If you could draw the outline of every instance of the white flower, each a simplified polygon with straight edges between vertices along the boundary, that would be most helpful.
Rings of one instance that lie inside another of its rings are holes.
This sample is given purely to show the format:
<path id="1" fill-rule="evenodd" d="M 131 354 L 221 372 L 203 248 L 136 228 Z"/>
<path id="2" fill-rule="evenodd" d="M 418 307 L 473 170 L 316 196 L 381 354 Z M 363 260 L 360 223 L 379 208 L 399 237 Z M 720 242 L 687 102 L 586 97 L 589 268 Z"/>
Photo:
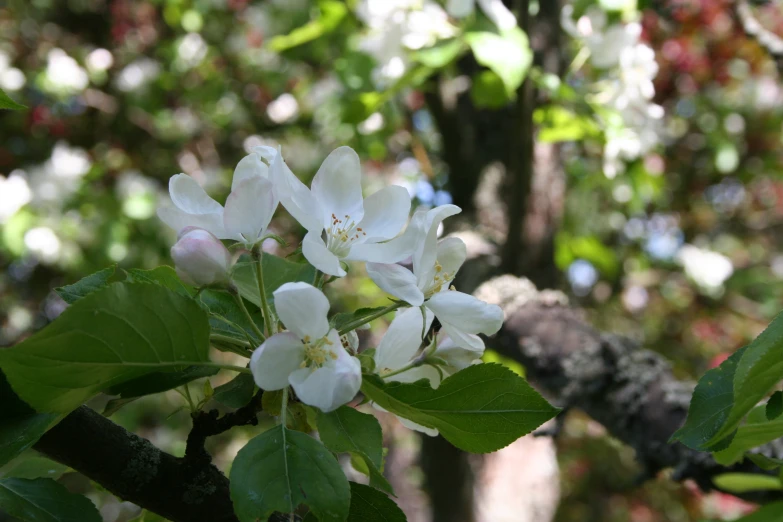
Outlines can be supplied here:
<path id="1" fill-rule="evenodd" d="M 183 229 L 177 242 L 171 249 L 171 256 L 175 263 L 176 272 L 182 281 L 192 286 L 199 287 L 220 283 L 225 283 L 229 281 L 232 262 L 232 256 L 220 240 L 208 231 L 193 227 Z"/>
<path id="2" fill-rule="evenodd" d="M 503 313 L 498 306 L 485 303 L 468 294 L 448 289 L 457 272 L 466 259 L 466 246 L 462 240 L 453 237 L 437 242 L 437 229 L 443 219 L 459 212 L 460 208 L 453 205 L 444 205 L 425 212 L 417 212 L 411 225 L 416 227 L 425 235 L 413 255 L 413 272 L 397 264 L 367 263 L 367 274 L 382 289 L 414 307 L 424 306 L 435 314 L 446 333 L 460 345 L 482 350 L 484 345 L 477 333 L 495 334 L 503 323 Z"/>
<path id="3" fill-rule="evenodd" d="M 225 208 L 209 196 L 193 178 L 185 174 L 179 174 L 172 177 L 169 183 L 169 190 L 173 206 L 163 207 L 158 210 L 159 217 L 172 228 L 179 231 L 188 226 L 203 228 L 221 239 L 232 239 L 251 245 L 255 243 L 264 236 L 278 203 L 278 198 L 269 174 L 270 169 L 260 152 L 254 152 L 241 160 L 236 167 L 232 183 L 232 190 L 226 201 Z M 265 150 L 269 147 L 262 147 L 276 169 L 282 169 L 282 156 L 272 149 L 273 153 Z"/>
<path id="4" fill-rule="evenodd" d="M 283 204 L 289 211 L 308 231 L 302 243 L 302 253 L 310 263 L 325 274 L 343 277 L 346 273 L 339 262 L 347 260 L 397 262 L 409 256 L 414 249 L 416 236 L 413 229 L 396 238 L 407 221 L 410 208 L 410 196 L 405 188 L 398 186 L 388 186 L 364 199 L 362 195 L 360 162 L 357 154 L 349 147 L 340 147 L 331 153 L 322 164 L 312 182 L 310 191 L 300 193 L 298 197 L 308 204 L 295 204 L 293 209 L 289 205 L 297 203 L 297 197 L 281 190 Z M 283 173 L 277 171 L 272 176 L 279 176 Z M 278 187 L 284 184 L 275 182 Z"/>
<path id="5" fill-rule="evenodd" d="M 421 343 L 422 310 L 414 308 L 408 308 L 398 312 L 378 346 L 374 356 L 376 370 L 381 377 L 403 368 L 418 356 Z M 439 334 L 439 341 L 432 355 L 445 361 L 446 365 L 440 365 L 440 371 L 430 364 L 423 364 L 394 375 L 390 375 L 386 380 L 409 383 L 424 379 L 428 380 L 433 388 L 437 388 L 443 378 L 478 362 L 483 354 L 484 347 L 461 347 L 448 337 Z M 434 436 L 438 434 L 437 430 L 425 427 L 404 418 L 398 417 L 406 427 Z M 425 309 L 425 330 L 429 328 L 434 317 L 431 311 Z"/>
<path id="6" fill-rule="evenodd" d="M 699 286 L 706 290 L 711 291 L 719 290 L 723 284 L 733 273 L 733 266 L 729 258 L 719 253 L 692 245 L 687 244 L 682 247 L 677 255 L 677 259 L 684 268 L 687 275 Z"/>
<path id="7" fill-rule="evenodd" d="M 461 18 L 472 15 L 475 10 L 475 4 L 478 3 L 480 7 L 487 17 L 499 28 L 503 30 L 510 29 L 517 25 L 516 19 L 509 9 L 505 6 L 502 0 L 449 0 L 446 9 L 449 14 L 456 18 Z"/>
<path id="8" fill-rule="evenodd" d="M 302 402 L 328 412 L 352 400 L 361 386 L 361 369 L 359 361 L 343 348 L 338 332 L 330 327 L 327 317 L 329 302 L 322 292 L 308 283 L 285 283 L 273 293 L 277 313 L 288 331 L 271 336 L 253 352 L 250 365 L 256 384 L 263 390 L 279 390 L 291 385 Z"/>
<path id="9" fill-rule="evenodd" d="M 612 25 L 607 28 L 607 16 L 604 10 L 597 7 L 590 7 L 575 24 L 572 18 L 574 6 L 566 5 L 561 12 L 561 24 L 566 32 L 571 36 L 582 41 L 590 53 L 590 60 L 593 65 L 600 68 L 612 68 L 618 65 L 622 53 L 637 44 L 641 35 L 641 25 L 637 23 L 619 24 Z"/>

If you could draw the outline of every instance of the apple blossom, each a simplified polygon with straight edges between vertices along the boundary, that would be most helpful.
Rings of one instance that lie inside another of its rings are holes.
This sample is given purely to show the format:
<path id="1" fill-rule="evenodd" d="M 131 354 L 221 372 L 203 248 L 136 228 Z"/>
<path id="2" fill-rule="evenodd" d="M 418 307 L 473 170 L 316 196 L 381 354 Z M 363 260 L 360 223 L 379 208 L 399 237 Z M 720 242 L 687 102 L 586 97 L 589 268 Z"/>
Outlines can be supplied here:
<path id="1" fill-rule="evenodd" d="M 437 229 L 443 219 L 460 211 L 459 207 L 452 205 L 444 205 L 425 212 L 417 212 L 412 223 L 425 235 L 413 255 L 413 272 L 398 264 L 382 263 L 367 263 L 367 274 L 382 289 L 414 307 L 423 306 L 433 312 L 442 324 L 444 330 L 459 344 L 477 349 L 483 348 L 483 341 L 478 337 L 478 333 L 495 334 L 502 324 L 503 314 L 498 306 L 485 303 L 470 295 L 448 288 L 466 258 L 466 247 L 463 241 L 453 237 L 437 242 Z"/>
<path id="2" fill-rule="evenodd" d="M 171 256 L 175 263 L 176 272 L 182 281 L 190 285 L 198 287 L 221 283 L 228 283 L 232 261 L 232 256 L 220 240 L 211 233 L 203 229 L 192 227 L 187 227 L 181 231 L 177 242 L 171 249 Z"/>
<path id="3" fill-rule="evenodd" d="M 344 349 L 338 332 L 329 325 L 327 314 L 330 306 L 326 296 L 318 289 L 306 283 L 285 283 L 273 293 L 277 314 L 288 330 L 274 335 L 265 340 L 252 354 L 250 365 L 256 384 L 263 390 L 279 390 L 291 385 L 302 402 L 328 412 L 352 400 L 361 386 L 361 369 L 359 360 L 351 355 Z"/>
<path id="4" fill-rule="evenodd" d="M 347 260 L 397 262 L 408 257 L 414 249 L 417 235 L 414 228 L 397 238 L 407 221 L 410 208 L 410 197 L 406 189 L 400 186 L 388 186 L 364 199 L 362 195 L 360 161 L 355 151 L 349 147 L 340 147 L 332 152 L 321 165 L 312 182 L 309 194 L 300 190 L 295 194 L 282 188 L 283 204 L 308 231 L 302 243 L 302 253 L 309 262 L 324 274 L 343 277 L 346 273 L 340 261 Z M 296 214 L 287 206 L 287 201 L 306 201 L 310 203 L 306 205 L 297 205 Z M 282 176 L 281 172 L 277 169 L 272 176 Z"/>
<path id="5" fill-rule="evenodd" d="M 446 8 L 447 12 L 452 16 L 456 18 L 463 18 L 472 15 L 475 10 L 475 5 L 477 2 L 484 13 L 499 29 L 504 30 L 511 29 L 517 25 L 516 19 L 510 10 L 504 4 L 502 0 L 448 0 Z"/>

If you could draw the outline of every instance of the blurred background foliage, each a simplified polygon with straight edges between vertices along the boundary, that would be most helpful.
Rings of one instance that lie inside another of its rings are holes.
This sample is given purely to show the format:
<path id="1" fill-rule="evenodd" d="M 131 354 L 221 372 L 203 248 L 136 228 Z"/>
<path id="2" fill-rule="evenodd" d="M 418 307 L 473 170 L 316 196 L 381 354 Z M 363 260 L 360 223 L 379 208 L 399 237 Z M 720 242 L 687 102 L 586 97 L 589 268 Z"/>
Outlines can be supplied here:
<path id="1" fill-rule="evenodd" d="M 106 266 L 151 268 L 166 263 L 174 235 L 155 217 L 156 208 L 167 196 L 167 178 L 182 171 L 192 176 L 220 201 L 228 194 L 233 167 L 254 145 L 279 144 L 291 169 L 307 182 L 331 148 L 349 144 L 363 157 L 369 194 L 389 182 L 405 186 L 418 206 L 457 202 L 488 243 L 504 249 L 502 265 L 541 284 L 564 290 L 600 328 L 629 335 L 670 358 L 679 376 L 695 378 L 756 335 L 780 309 L 783 293 L 783 178 L 780 172 L 783 93 L 776 63 L 757 38 L 747 36 L 732 0 L 626 0 L 512 2 L 523 30 L 498 31 L 480 10 L 465 18 L 450 17 L 437 2 L 410 0 L 7 0 L 0 9 L 0 87 L 28 109 L 0 114 L 0 345 L 10 345 L 55 318 L 66 306 L 51 290 Z M 634 458 L 590 419 L 571 413 L 558 447 L 561 497 L 555 520 L 648 522 L 733 519 L 753 508 L 727 495 L 705 493 L 660 478 L 637 487 Z M 113 418 L 167 450 L 182 455 L 188 424 L 181 397 L 172 392 L 138 401 L 119 411 Z M 602 68 L 594 39 L 602 15 L 605 26 L 639 24 L 641 41 L 655 53 L 644 72 L 638 62 Z M 427 480 L 417 466 L 418 436 L 395 429 L 390 452 L 409 464 L 396 480 L 410 484 L 398 490 L 410 520 L 434 520 L 427 507 Z M 526 154 L 517 133 L 527 106 L 536 142 L 524 161 L 536 160 L 525 206 L 517 207 L 502 198 L 516 186 L 508 177 L 523 171 L 508 152 Z M 641 74 L 654 87 L 641 120 L 633 122 L 607 94 L 630 74 Z M 64 475 L 72 488 L 89 490 L 108 521 L 127 520 L 136 512 L 89 485 Z M 370 282 L 360 278 L 339 281 L 350 307 L 378 304 L 384 297 Z M 756 1 L 751 9 L 766 31 L 783 33 L 783 4 Z M 249 431 L 211 441 L 218 463 L 225 468 Z M 295 248 L 303 231 L 281 210 L 272 227 Z M 534 185 L 542 171 L 553 171 L 541 186 Z M 516 232 L 525 238 L 515 242 L 502 239 Z M 536 257 L 536 266 L 513 262 Z M 494 200 L 481 190 L 496 187 Z M 539 23 L 551 32 L 538 35 Z"/>

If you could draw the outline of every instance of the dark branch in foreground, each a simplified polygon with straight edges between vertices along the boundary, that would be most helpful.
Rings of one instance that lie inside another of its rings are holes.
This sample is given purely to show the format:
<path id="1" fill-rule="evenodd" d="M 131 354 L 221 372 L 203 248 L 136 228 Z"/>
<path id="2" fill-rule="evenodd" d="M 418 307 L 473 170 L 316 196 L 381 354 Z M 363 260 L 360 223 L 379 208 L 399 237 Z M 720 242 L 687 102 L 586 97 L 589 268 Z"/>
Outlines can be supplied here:
<path id="1" fill-rule="evenodd" d="M 525 366 L 528 378 L 558 406 L 580 409 L 599 422 L 615 437 L 632 447 L 648 478 L 666 468 L 674 468 L 673 480 L 693 479 L 704 491 L 714 488 L 711 478 L 728 470 L 714 461 L 710 454 L 692 450 L 679 443 L 669 444 L 668 439 L 685 421 L 694 383 L 675 379 L 668 362 L 658 354 L 642 348 L 634 341 L 621 337 L 596 331 L 585 323 L 578 312 L 568 306 L 562 293 L 550 291 L 538 291 L 528 280 L 502 275 L 481 285 L 475 293 L 481 299 L 498 304 L 505 310 L 506 322 L 491 345 L 504 354 L 519 361 Z M 739 495 L 749 500 L 763 502 L 781 499 L 781 492 L 770 491 Z M 730 470 L 766 473 L 747 460 Z M 770 444 L 760 449 L 765 455 L 779 457 L 783 445 Z"/>
<path id="2" fill-rule="evenodd" d="M 37 442 L 33 448 L 52 459 L 66 465 L 90 478 L 121 499 L 129 501 L 175 522 L 237 522 L 229 492 L 229 480 L 208 460 L 201 458 L 177 458 L 158 449 L 147 440 L 128 431 L 87 407 L 83 406 L 68 415 Z M 240 421 L 244 424 L 254 424 L 244 415 L 250 411 L 241 409 L 220 419 L 195 421 L 200 431 L 199 438 L 202 452 L 205 437 L 230 429 L 229 422 Z M 253 419 L 260 403 L 260 393 L 247 407 L 253 406 Z M 273 516 L 271 520 L 282 522 L 288 518 Z M 239 417 L 232 417 L 242 411 Z"/>

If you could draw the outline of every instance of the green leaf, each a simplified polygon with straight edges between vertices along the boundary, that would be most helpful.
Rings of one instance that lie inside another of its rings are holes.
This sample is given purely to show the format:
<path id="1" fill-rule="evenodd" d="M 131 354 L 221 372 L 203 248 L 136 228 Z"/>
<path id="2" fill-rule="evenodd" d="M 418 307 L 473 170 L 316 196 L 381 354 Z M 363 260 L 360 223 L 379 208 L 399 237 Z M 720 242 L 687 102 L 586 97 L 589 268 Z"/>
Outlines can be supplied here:
<path id="1" fill-rule="evenodd" d="M 781 467 L 783 464 L 783 459 L 779 459 L 765 456 L 766 455 L 751 453 L 747 453 L 746 457 L 760 468 L 767 471 Z"/>
<path id="2" fill-rule="evenodd" d="M 109 400 L 104 407 L 102 415 L 106 417 L 110 417 L 116 413 L 125 406 L 139 399 L 141 397 L 133 397 L 131 398 L 117 398 Z"/>
<path id="3" fill-rule="evenodd" d="M 395 502 L 383 493 L 371 487 L 353 482 L 350 483 L 351 493 L 351 498 L 350 511 L 348 517 L 347 522 L 406 522 L 407 519 L 405 515 Z"/>
<path id="4" fill-rule="evenodd" d="M 133 398 L 159 393 L 173 389 L 188 383 L 194 380 L 215 375 L 219 370 L 213 367 L 193 365 L 185 367 L 181 370 L 155 372 L 109 387 L 104 390 L 106 394 L 119 396 L 124 399 Z"/>
<path id="5" fill-rule="evenodd" d="M 229 382 L 215 388 L 212 399 L 231 408 L 241 408 L 250 402 L 255 392 L 255 383 L 252 375 L 248 374 L 239 374 Z"/>
<path id="6" fill-rule="evenodd" d="M 481 70 L 474 76 L 470 91 L 471 99 L 476 107 L 481 108 L 498 109 L 507 105 L 512 98 L 508 94 L 502 79 L 494 72 L 490 70 Z"/>
<path id="7" fill-rule="evenodd" d="M 172 267 L 166 266 L 161 266 L 151 270 L 133 269 L 126 270 L 127 277 L 126 281 L 130 283 L 153 283 L 161 285 L 183 296 L 195 296 L 196 290 L 186 285 L 181 281 Z"/>
<path id="8" fill-rule="evenodd" d="M 436 69 L 444 67 L 454 61 L 465 49 L 464 42 L 456 38 L 446 40 L 442 40 L 430 47 L 425 48 L 412 53 L 413 58 L 424 65 L 431 68 Z"/>
<path id="9" fill-rule="evenodd" d="M 60 297 L 68 304 L 72 304 L 83 297 L 91 293 L 106 287 L 110 278 L 114 275 L 116 268 L 116 264 L 106 268 L 85 277 L 74 284 L 56 288 L 55 290 Z"/>
<path id="10" fill-rule="evenodd" d="M 337 453 L 350 453 L 363 459 L 368 471 L 372 486 L 383 490 L 390 494 L 394 494 L 392 487 L 381 473 L 383 465 L 383 442 L 381 426 L 374 416 L 362 413 L 347 406 L 343 406 L 329 413 L 318 411 L 316 424 L 321 440 L 326 447 Z"/>
<path id="11" fill-rule="evenodd" d="M 206 314 L 196 302 L 155 284 L 114 283 L 81 299 L 69 307 L 50 325 L 12 348 L 0 351 L 0 365 L 16 393 L 38 411 L 67 413 L 99 392 L 150 373 L 196 365 L 209 366 L 209 327 Z"/>
<path id="12" fill-rule="evenodd" d="M 767 421 L 766 417 L 762 415 L 755 418 L 749 417 L 746 424 L 739 427 L 730 444 L 727 448 L 717 452 L 714 455 L 715 460 L 722 465 L 728 466 L 742 459 L 746 451 L 761 445 L 775 440 L 783 435 L 783 418 Z"/>
<path id="13" fill-rule="evenodd" d="M 304 433 L 289 430 L 278 425 L 251 440 L 237 455 L 230 473 L 230 491 L 236 514 L 241 522 L 253 522 L 266 519 L 274 512 L 292 513 L 299 504 L 306 504 L 321 522 L 344 522 L 348 516 L 350 504 L 350 488 L 347 480 L 334 456 L 320 443 Z"/>
<path id="14" fill-rule="evenodd" d="M 465 38 L 472 50 L 477 61 L 494 72 L 502 79 L 509 97 L 514 98 L 517 90 L 521 85 L 532 62 L 533 55 L 526 35 L 520 28 L 516 27 L 499 34 L 487 31 L 473 31 L 465 34 Z"/>
<path id="15" fill-rule="evenodd" d="M 364 376 L 362 390 L 370 399 L 385 409 L 424 426 L 437 429 L 447 440 L 460 449 L 475 453 L 483 453 L 495 451 L 526 435 L 561 411 L 551 405 L 522 378 L 500 364 L 479 364 L 467 368 L 445 379 L 437 389 L 433 390 L 425 379 L 413 383 L 385 382 L 376 376 Z"/>
<path id="16" fill-rule="evenodd" d="M 102 518 L 96 507 L 90 500 L 83 496 L 71 493 L 63 486 L 51 479 L 45 478 L 33 479 L 10 478 L 0 480 L 0 507 L 9 514 L 25 522 L 102 522 Z"/>
<path id="17" fill-rule="evenodd" d="M 778 418 L 783 412 L 783 392 L 779 390 L 775 391 L 769 399 L 766 406 L 765 412 L 767 420 L 774 420 Z"/>
<path id="18" fill-rule="evenodd" d="M 551 105 L 534 110 L 533 118 L 535 123 L 539 125 L 538 139 L 543 142 L 553 142 L 576 141 L 600 134 L 600 130 L 591 117 L 577 114 L 559 105 Z"/>
<path id="19" fill-rule="evenodd" d="M 38 439 L 60 419 L 58 415 L 47 413 L 38 413 L 20 399 L 12 389 L 4 374 L 0 372 L 0 412 L 0 466 L 4 465 L 32 446 Z"/>
<path id="20" fill-rule="evenodd" d="M 285 283 L 302 281 L 303 282 L 312 283 L 315 276 L 315 268 L 305 263 L 295 263 L 279 257 L 267 254 L 262 257 L 262 265 L 265 288 L 268 300 L 272 305 L 274 298 L 272 293 Z M 260 308 L 261 303 L 258 291 L 255 262 L 240 262 L 235 265 L 232 279 L 243 297 Z"/>
<path id="21" fill-rule="evenodd" d="M 717 446 L 712 443 L 713 437 L 724 423 L 733 404 L 733 381 L 737 366 L 747 347 L 743 347 L 723 362 L 719 367 L 709 370 L 698 382 L 692 397 L 685 425 L 672 435 L 671 441 L 679 441 L 687 446 L 698 450 L 705 451 L 725 449 L 728 444 L 723 447 Z"/>
<path id="22" fill-rule="evenodd" d="M 209 321 L 212 333 L 223 335 L 247 343 L 246 331 L 258 346 L 262 342 L 256 335 L 249 321 L 232 296 L 226 292 L 214 290 L 204 290 L 199 295 L 199 301 L 204 309 L 210 313 Z M 259 329 L 263 330 L 263 317 L 259 308 L 255 305 L 246 303 L 248 310 Z"/>
<path id="23" fill-rule="evenodd" d="M 9 97 L 4 91 L 0 89 L 0 109 L 19 110 L 26 109 L 27 107 L 16 102 Z"/>
<path id="24" fill-rule="evenodd" d="M 285 35 L 276 36 L 269 41 L 269 48 L 276 52 L 281 52 L 299 46 L 317 39 L 335 30 L 348 13 L 348 9 L 344 2 L 339 0 L 322 0 L 318 2 L 321 12 L 319 17 L 296 29 Z"/>
<path id="25" fill-rule="evenodd" d="M 335 314 L 330 321 L 335 329 L 339 331 L 351 323 L 358 320 L 363 320 L 385 308 L 386 307 L 373 307 L 371 308 L 360 308 L 352 312 L 343 312 Z"/>
<path id="26" fill-rule="evenodd" d="M 744 473 L 725 473 L 713 477 L 713 481 L 716 486 L 721 489 L 731 493 L 744 493 L 752 491 L 767 490 L 777 490 L 781 489 L 781 482 L 778 477 L 760 474 Z"/>
<path id="27" fill-rule="evenodd" d="M 11 477 L 28 479 L 45 478 L 58 479 L 69 467 L 32 452 L 28 452 L 21 455 L 0 469 L 0 477 Z"/>
<path id="28" fill-rule="evenodd" d="M 735 520 L 734 522 L 778 522 L 783 519 L 783 502 L 775 502 L 761 506 L 758 510 L 741 518 Z"/>

